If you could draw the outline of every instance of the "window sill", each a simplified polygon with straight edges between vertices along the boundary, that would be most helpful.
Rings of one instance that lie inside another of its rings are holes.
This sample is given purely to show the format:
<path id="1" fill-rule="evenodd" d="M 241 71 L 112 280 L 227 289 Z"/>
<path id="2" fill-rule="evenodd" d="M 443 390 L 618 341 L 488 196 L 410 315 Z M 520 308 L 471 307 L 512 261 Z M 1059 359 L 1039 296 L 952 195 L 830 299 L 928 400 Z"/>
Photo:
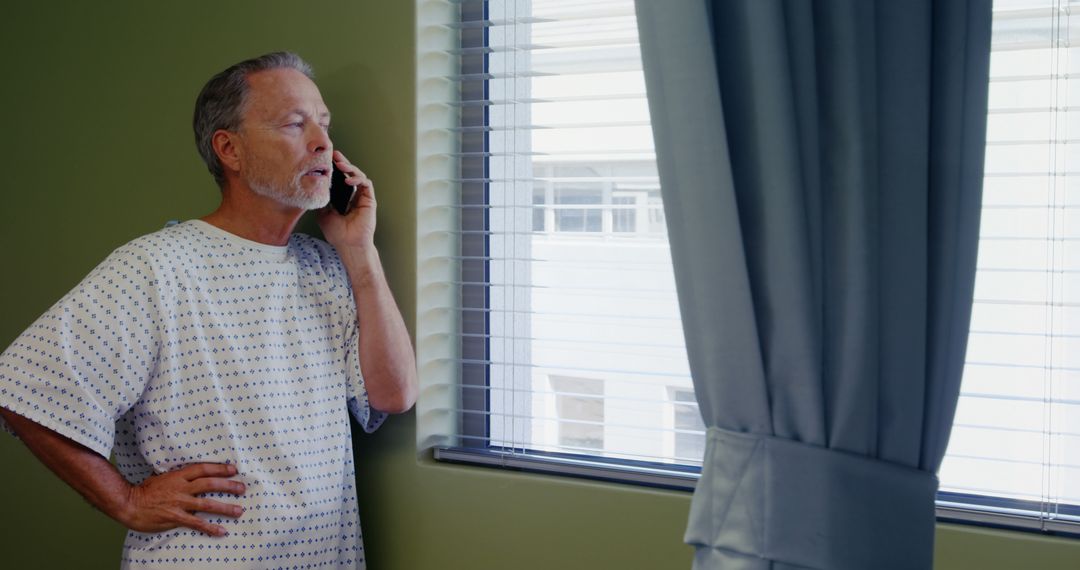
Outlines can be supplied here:
<path id="1" fill-rule="evenodd" d="M 457 447 L 435 447 L 434 459 L 441 462 L 499 468 L 532 473 L 537 473 L 692 492 L 700 476 L 700 469 L 695 467 L 614 460 L 591 459 L 573 456 L 517 449 L 513 450 L 485 449 Z M 1051 519 L 1043 518 L 1029 510 L 1004 506 L 986 507 L 949 500 L 951 494 L 945 494 L 937 500 L 937 521 L 1073 538 L 1080 538 L 1080 516 L 1063 516 Z"/>

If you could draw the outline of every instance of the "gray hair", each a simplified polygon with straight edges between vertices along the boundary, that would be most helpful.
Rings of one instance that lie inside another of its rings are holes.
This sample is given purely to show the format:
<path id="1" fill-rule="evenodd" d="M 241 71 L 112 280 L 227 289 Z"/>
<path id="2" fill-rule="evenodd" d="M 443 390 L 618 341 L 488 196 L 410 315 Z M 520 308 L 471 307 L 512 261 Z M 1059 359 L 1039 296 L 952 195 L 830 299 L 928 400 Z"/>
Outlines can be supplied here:
<path id="1" fill-rule="evenodd" d="M 234 131 L 239 128 L 247 97 L 248 88 L 247 75 L 261 71 L 284 68 L 297 70 L 313 80 L 315 75 L 310 65 L 294 52 L 274 52 L 240 62 L 213 76 L 200 91 L 196 101 L 193 122 L 194 132 L 198 151 L 219 186 L 224 187 L 224 169 L 213 147 L 212 141 L 213 135 L 218 129 Z"/>

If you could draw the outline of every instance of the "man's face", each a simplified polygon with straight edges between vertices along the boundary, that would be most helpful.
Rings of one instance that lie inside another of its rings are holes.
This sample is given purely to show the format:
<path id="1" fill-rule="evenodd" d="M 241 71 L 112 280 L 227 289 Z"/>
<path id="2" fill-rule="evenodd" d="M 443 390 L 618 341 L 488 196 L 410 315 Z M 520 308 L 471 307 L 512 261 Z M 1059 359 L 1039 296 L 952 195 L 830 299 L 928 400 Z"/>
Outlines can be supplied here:
<path id="1" fill-rule="evenodd" d="M 330 115 L 315 84 L 303 74 L 293 69 L 275 69 L 252 74 L 247 77 L 249 88 L 240 129 L 240 178 L 257 194 L 272 198 L 285 205 L 305 209 L 316 209 L 326 204 L 329 199 L 332 145 L 328 135 Z"/>

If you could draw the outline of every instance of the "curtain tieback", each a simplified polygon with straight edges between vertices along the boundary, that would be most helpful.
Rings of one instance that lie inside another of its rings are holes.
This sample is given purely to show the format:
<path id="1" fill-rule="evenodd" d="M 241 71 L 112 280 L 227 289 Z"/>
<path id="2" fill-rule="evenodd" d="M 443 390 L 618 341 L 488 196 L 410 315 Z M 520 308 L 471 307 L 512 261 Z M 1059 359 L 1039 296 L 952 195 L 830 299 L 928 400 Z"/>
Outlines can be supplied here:
<path id="1" fill-rule="evenodd" d="M 937 476 L 931 473 L 884 461 L 774 437 L 730 431 L 714 427 L 708 429 L 708 441 L 702 476 L 693 498 L 685 541 L 699 549 L 716 549 L 808 568 L 824 570 L 862 569 L 927 569 L 932 566 Z"/>

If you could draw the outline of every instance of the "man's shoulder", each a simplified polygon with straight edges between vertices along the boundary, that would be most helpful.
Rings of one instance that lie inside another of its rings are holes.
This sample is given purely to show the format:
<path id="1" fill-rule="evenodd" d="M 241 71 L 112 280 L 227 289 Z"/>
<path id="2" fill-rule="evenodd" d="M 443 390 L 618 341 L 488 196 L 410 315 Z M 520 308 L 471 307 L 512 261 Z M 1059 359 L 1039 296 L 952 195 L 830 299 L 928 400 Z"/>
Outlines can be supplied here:
<path id="1" fill-rule="evenodd" d="M 335 247 L 324 240 L 302 233 L 294 233 L 291 237 L 289 246 L 299 262 L 299 266 L 304 270 L 324 273 L 333 278 L 347 280 L 343 264 Z"/>
<path id="2" fill-rule="evenodd" d="M 69 291 L 68 296 L 77 295 L 114 295 L 118 289 L 121 294 L 130 293 L 134 295 L 141 287 L 155 288 L 169 279 L 169 267 L 180 265 L 177 260 L 182 258 L 185 239 L 183 230 L 175 227 L 170 227 L 137 237 L 115 248 L 87 274 L 79 284 Z M 135 290 L 130 290 L 126 285 L 136 285 Z"/>
<path id="3" fill-rule="evenodd" d="M 293 233 L 290 239 L 290 247 L 295 251 L 298 256 L 315 262 L 321 265 L 332 264 L 337 265 L 341 264 L 340 258 L 334 246 L 323 240 L 303 233 Z"/>
<path id="4" fill-rule="evenodd" d="M 173 256 L 185 253 L 191 253 L 192 249 L 196 244 L 199 236 L 192 228 L 182 224 L 173 224 L 153 232 L 139 236 L 118 247 L 112 252 L 111 257 L 121 257 L 145 260 L 148 264 L 158 261 L 169 259 Z"/>

